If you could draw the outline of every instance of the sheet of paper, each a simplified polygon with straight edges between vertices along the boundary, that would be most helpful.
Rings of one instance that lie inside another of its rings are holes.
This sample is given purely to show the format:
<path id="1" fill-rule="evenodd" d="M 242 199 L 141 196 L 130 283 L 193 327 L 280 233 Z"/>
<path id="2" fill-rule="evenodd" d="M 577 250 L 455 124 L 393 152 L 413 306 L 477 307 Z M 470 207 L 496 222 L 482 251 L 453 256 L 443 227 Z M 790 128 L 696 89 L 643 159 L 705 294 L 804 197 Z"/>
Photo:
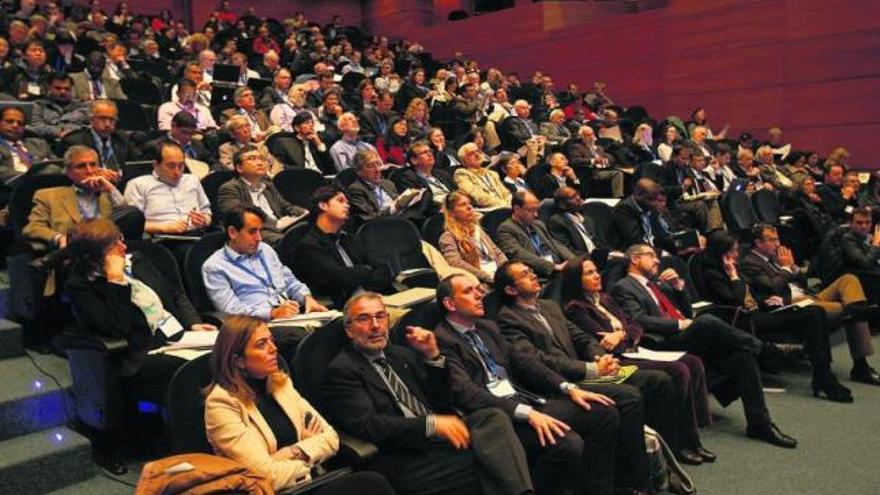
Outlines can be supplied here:
<path id="1" fill-rule="evenodd" d="M 642 347 L 638 347 L 636 352 L 629 352 L 623 353 L 623 356 L 630 359 L 637 359 L 657 361 L 668 362 L 673 362 L 679 360 L 686 352 L 666 351 L 656 351 L 648 349 Z"/>

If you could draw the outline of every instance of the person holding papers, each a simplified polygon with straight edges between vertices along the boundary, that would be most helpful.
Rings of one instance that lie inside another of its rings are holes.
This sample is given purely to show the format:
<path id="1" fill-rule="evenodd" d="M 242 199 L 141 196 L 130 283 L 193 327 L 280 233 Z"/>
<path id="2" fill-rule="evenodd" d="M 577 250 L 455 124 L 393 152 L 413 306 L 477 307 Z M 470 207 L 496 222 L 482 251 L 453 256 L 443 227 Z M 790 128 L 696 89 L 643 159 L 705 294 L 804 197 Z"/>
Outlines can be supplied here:
<path id="1" fill-rule="evenodd" d="M 296 206 L 286 201 L 268 177 L 269 163 L 258 147 L 251 145 L 246 145 L 235 152 L 233 160 L 237 177 L 220 186 L 217 198 L 217 210 L 222 215 L 240 205 L 252 205 L 261 209 L 267 217 L 261 235 L 264 241 L 277 248 L 287 229 L 308 214 L 308 210 Z"/>
<path id="2" fill-rule="evenodd" d="M 262 231 L 267 217 L 262 210 L 254 206 L 239 205 L 226 212 L 223 218 L 227 236 L 227 244 L 207 259 L 202 268 L 203 281 L 208 295 L 217 309 L 230 314 L 243 314 L 255 317 L 267 322 L 288 319 L 302 313 L 320 312 L 328 310 L 313 298 L 308 287 L 296 278 L 290 270 L 281 263 L 276 252 L 267 244 L 262 241 Z M 272 328 L 273 337 L 285 359 L 292 359 L 298 344 L 306 334 L 306 330 L 298 327 L 277 325 Z"/>
<path id="3" fill-rule="evenodd" d="M 382 161 L 378 153 L 372 150 L 361 150 L 355 155 L 353 166 L 358 176 L 357 180 L 347 188 L 346 194 L 351 205 L 352 213 L 364 221 L 385 216 L 399 216 L 421 223 L 424 219 L 428 198 L 424 197 L 425 188 L 415 189 L 411 188 L 399 193 L 392 182 L 383 178 L 381 172 L 383 166 Z"/>
<path id="4" fill-rule="evenodd" d="M 126 393 L 139 399 L 146 399 L 159 404 L 164 403 L 166 386 L 174 373 L 184 360 L 178 357 L 162 354 L 148 354 L 148 352 L 180 339 L 186 331 L 212 331 L 217 329 L 212 325 L 202 323 L 199 315 L 184 293 L 154 266 L 146 256 L 139 253 L 127 254 L 127 247 L 117 226 L 107 218 L 95 218 L 78 223 L 70 230 L 68 250 L 74 262 L 65 288 L 78 317 L 81 328 L 102 337 L 127 340 L 129 349 L 122 362 L 121 373 Z"/>
<path id="5" fill-rule="evenodd" d="M 562 291 L 564 314 L 580 331 L 599 339 L 599 344 L 606 352 L 621 356 L 625 351 L 637 349 L 643 336 L 643 329 L 606 293 L 602 291 L 602 278 L 595 263 L 587 256 L 580 256 L 567 262 L 563 270 Z M 684 409 L 677 419 L 681 422 L 677 446 L 675 438 L 666 438 L 681 462 L 692 464 L 714 461 L 715 455 L 702 447 L 697 427 L 711 424 L 705 373 L 702 361 L 697 356 L 679 352 L 680 358 L 670 361 L 620 358 L 620 365 L 637 365 L 640 370 L 658 370 L 670 376 Z"/>

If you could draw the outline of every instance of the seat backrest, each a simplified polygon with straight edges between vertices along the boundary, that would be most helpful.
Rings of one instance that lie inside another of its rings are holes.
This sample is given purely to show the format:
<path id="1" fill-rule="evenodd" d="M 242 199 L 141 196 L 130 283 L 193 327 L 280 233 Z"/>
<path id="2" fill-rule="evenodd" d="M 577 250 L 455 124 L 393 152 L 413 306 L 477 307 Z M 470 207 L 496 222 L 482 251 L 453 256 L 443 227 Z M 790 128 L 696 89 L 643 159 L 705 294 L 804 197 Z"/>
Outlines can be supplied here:
<path id="1" fill-rule="evenodd" d="M 556 212 L 555 201 L 551 198 L 547 198 L 540 201 L 538 212 L 538 219 L 546 224 L 549 220 L 552 215 Z"/>
<path id="2" fill-rule="evenodd" d="M 445 228 L 445 219 L 443 213 L 438 213 L 428 218 L 422 226 L 421 232 L 421 236 L 423 240 L 438 248 L 439 250 L 439 238 L 442 234 Z"/>
<path id="3" fill-rule="evenodd" d="M 293 364 L 293 378 L 296 389 L 316 408 L 322 409 L 320 392 L 323 388 L 323 380 L 327 366 L 335 357 L 349 342 L 344 330 L 343 320 L 339 318 L 328 323 L 314 330 L 298 345 Z"/>
<path id="4" fill-rule="evenodd" d="M 218 170 L 210 173 L 201 180 L 201 184 L 211 206 L 213 218 L 216 224 L 221 214 L 217 208 L 217 202 L 219 189 L 223 184 L 236 177 L 236 173 L 230 170 Z"/>
<path id="5" fill-rule="evenodd" d="M 162 91 L 151 79 L 133 78 L 123 78 L 119 80 L 123 91 L 129 99 L 140 104 L 159 105 L 163 103 Z"/>
<path id="6" fill-rule="evenodd" d="M 173 441 L 173 452 L 178 453 L 214 453 L 207 439 L 204 420 L 205 398 L 203 391 L 212 381 L 212 377 L 210 365 L 211 353 L 207 353 L 197 358 L 186 362 L 175 372 L 169 383 L 166 398 L 167 425 Z"/>
<path id="7" fill-rule="evenodd" d="M 496 234 L 499 226 L 512 215 L 512 209 L 508 208 L 499 208 L 485 213 L 480 220 L 481 227 L 493 240 L 497 242 Z"/>
<path id="8" fill-rule="evenodd" d="M 142 131 L 147 131 L 154 128 L 153 122 L 155 119 L 153 115 L 148 118 L 147 113 L 141 104 L 133 100 L 114 99 L 118 110 L 118 121 L 117 128 L 121 130 Z"/>
<path id="9" fill-rule="evenodd" d="M 421 248 L 421 238 L 417 229 L 409 220 L 396 217 L 387 217 L 371 220 L 361 226 L 357 233 L 358 238 L 364 245 L 369 263 L 374 266 L 387 266 L 394 277 L 402 271 L 415 268 L 431 268 L 423 254 Z"/>
<path id="10" fill-rule="evenodd" d="M 707 298 L 708 292 L 705 279 L 703 276 L 703 257 L 706 256 L 702 253 L 696 253 L 688 258 L 687 263 L 688 272 L 691 278 L 692 285 L 698 296 L 701 300 L 708 300 Z"/>
<path id="11" fill-rule="evenodd" d="M 600 236 L 604 238 L 607 242 L 612 242 L 612 235 L 611 231 L 613 208 L 606 204 L 601 202 L 587 202 L 582 207 L 582 214 L 591 219 Z"/>
<path id="12" fill-rule="evenodd" d="M 753 225 L 758 222 L 758 218 L 752 206 L 749 196 L 744 191 L 733 191 L 729 190 L 724 196 L 721 204 L 723 217 L 728 228 L 738 231 L 743 231 L 749 229 Z"/>
<path id="13" fill-rule="evenodd" d="M 346 188 L 353 184 L 358 178 L 357 174 L 353 168 L 348 168 L 340 171 L 335 175 L 335 180 L 340 187 Z"/>
<path id="14" fill-rule="evenodd" d="M 524 177 L 524 179 L 532 191 L 536 191 L 540 189 L 540 179 L 549 173 L 550 169 L 549 164 L 544 163 L 540 163 L 529 168 Z"/>
<path id="15" fill-rule="evenodd" d="M 442 318 L 441 312 L 435 300 L 432 300 L 422 303 L 412 308 L 400 318 L 391 332 L 390 339 L 392 343 L 400 345 L 407 345 L 406 338 L 406 328 L 410 326 L 417 326 L 432 331 Z"/>
<path id="16" fill-rule="evenodd" d="M 756 215 L 762 222 L 773 223 L 777 222 L 782 212 L 782 207 L 779 199 L 778 192 L 764 189 L 759 189 L 753 193 L 751 198 Z"/>
<path id="17" fill-rule="evenodd" d="M 273 183 L 284 199 L 293 204 L 306 208 L 310 207 L 311 199 L 312 194 L 320 187 L 326 184 L 325 178 L 318 172 L 310 169 L 290 168 L 279 172 L 273 179 Z"/>
<path id="18" fill-rule="evenodd" d="M 172 253 L 162 244 L 144 240 L 138 240 L 134 241 L 126 241 L 129 250 L 143 254 L 150 262 L 168 281 L 173 283 L 176 288 L 185 292 L 185 288 L 176 259 Z"/>
<path id="19" fill-rule="evenodd" d="M 198 311 L 211 311 L 215 309 L 206 291 L 201 270 L 204 263 L 214 252 L 223 247 L 225 240 L 225 232 L 209 232 L 203 236 L 191 246 L 185 257 L 184 276 L 188 297 Z"/>
<path id="20" fill-rule="evenodd" d="M 291 154 L 288 150 L 292 142 L 295 138 L 296 134 L 292 132 L 277 132 L 268 137 L 265 144 L 269 152 L 287 165 L 292 165 L 289 160 Z"/>
<path id="21" fill-rule="evenodd" d="M 290 267 L 295 266 L 295 252 L 298 244 L 310 229 L 311 224 L 304 221 L 300 221 L 287 230 L 280 243 L 278 251 L 279 258 L 284 265 Z"/>

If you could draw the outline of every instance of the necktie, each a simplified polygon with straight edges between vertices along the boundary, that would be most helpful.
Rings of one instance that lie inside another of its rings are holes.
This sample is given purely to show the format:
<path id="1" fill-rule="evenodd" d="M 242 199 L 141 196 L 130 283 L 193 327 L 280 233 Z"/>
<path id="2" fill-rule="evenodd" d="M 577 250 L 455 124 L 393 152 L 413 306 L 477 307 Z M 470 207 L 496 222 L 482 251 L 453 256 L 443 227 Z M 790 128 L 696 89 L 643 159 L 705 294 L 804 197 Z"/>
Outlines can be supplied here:
<path id="1" fill-rule="evenodd" d="M 32 157 L 24 145 L 22 141 L 16 141 L 12 146 L 13 150 L 19 158 L 22 163 L 26 165 L 27 168 L 30 168 L 32 161 Z"/>
<path id="2" fill-rule="evenodd" d="M 99 79 L 92 79 L 92 83 L 93 99 L 100 99 L 103 95 L 102 84 Z"/>
<path id="3" fill-rule="evenodd" d="M 463 335 L 469 342 L 472 348 L 477 352 L 490 375 L 490 381 L 503 380 L 507 378 L 507 371 L 500 365 L 497 362 L 491 354 L 488 348 L 475 330 L 467 330 Z"/>
<path id="4" fill-rule="evenodd" d="M 114 155 L 114 153 L 110 139 L 102 140 L 102 161 L 104 166 L 108 167 Z"/>
<path id="5" fill-rule="evenodd" d="M 536 229 L 529 227 L 528 229 L 528 233 L 530 240 L 534 247 L 537 255 L 542 257 L 547 256 L 552 254 L 547 247 L 542 241 Z"/>
<path id="6" fill-rule="evenodd" d="M 339 254 L 342 259 L 344 264 L 348 267 L 353 267 L 354 263 L 343 247 L 341 243 L 341 239 L 337 238 L 335 241 L 335 246 Z"/>
<path id="7" fill-rule="evenodd" d="M 194 149 L 190 143 L 186 143 L 188 144 L 183 145 L 183 149 L 187 157 L 195 159 L 196 157 L 196 153 Z"/>
<path id="8" fill-rule="evenodd" d="M 417 416 L 421 417 L 426 416 L 429 412 L 423 403 L 411 393 L 406 385 L 391 367 L 387 360 L 380 356 L 372 361 L 381 369 L 383 374 L 391 388 L 392 393 L 396 396 L 399 402 L 407 409 Z"/>
<path id="9" fill-rule="evenodd" d="M 661 312 L 664 316 L 678 320 L 686 319 L 677 308 L 662 291 L 657 284 L 651 281 L 648 281 L 647 286 L 653 293 L 657 299 Z"/>

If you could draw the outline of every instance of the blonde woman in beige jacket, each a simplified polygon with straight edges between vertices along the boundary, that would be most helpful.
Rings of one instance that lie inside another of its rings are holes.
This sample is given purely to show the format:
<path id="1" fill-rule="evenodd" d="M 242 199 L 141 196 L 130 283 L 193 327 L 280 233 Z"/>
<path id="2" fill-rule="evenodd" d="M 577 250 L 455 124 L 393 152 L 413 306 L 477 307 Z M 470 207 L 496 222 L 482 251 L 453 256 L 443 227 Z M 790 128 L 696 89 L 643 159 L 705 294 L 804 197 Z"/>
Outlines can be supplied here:
<path id="1" fill-rule="evenodd" d="M 276 492 L 292 488 L 312 480 L 312 468 L 336 454 L 339 447 L 339 437 L 334 429 L 294 388 L 290 377 L 278 368 L 278 353 L 265 322 L 246 316 L 232 316 L 224 322 L 214 346 L 211 363 L 214 381 L 208 388 L 205 415 L 207 437 L 216 454 L 240 462 L 269 480 Z M 324 495 L 355 493 L 385 494 L 394 492 L 382 476 L 370 471 L 349 475 L 319 486 L 309 493 Z"/>

